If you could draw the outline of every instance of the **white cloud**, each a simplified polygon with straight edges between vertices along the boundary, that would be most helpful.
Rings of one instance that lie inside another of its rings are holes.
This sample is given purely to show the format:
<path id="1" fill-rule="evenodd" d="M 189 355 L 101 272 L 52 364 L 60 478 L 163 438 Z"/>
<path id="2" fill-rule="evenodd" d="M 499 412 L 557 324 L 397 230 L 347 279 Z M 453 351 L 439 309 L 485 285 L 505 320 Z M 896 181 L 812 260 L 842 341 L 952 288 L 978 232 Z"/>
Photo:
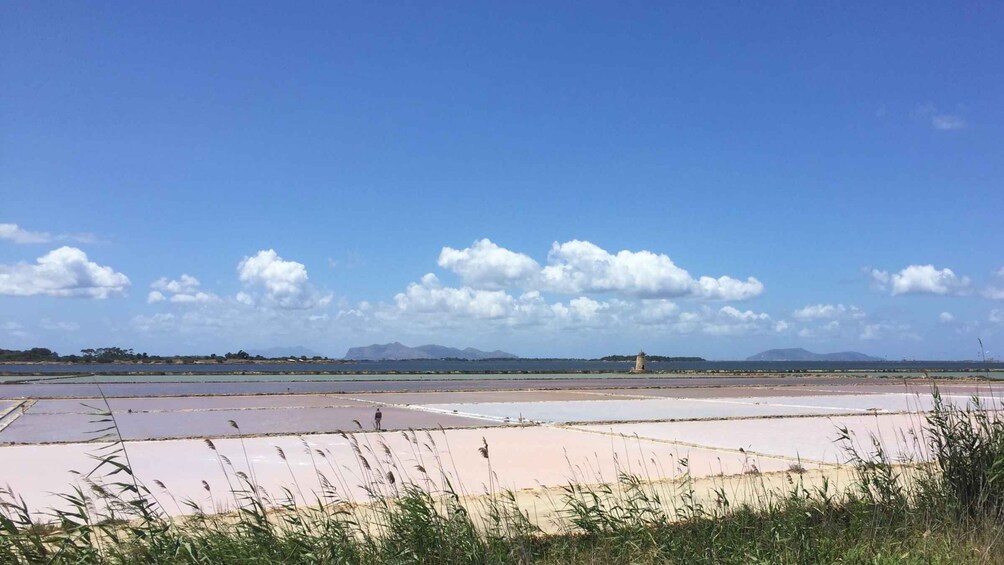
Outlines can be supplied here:
<path id="1" fill-rule="evenodd" d="M 964 128 L 967 124 L 963 118 L 957 115 L 949 114 L 939 114 L 937 115 L 931 116 L 931 124 L 935 129 L 942 130 L 955 130 Z"/>
<path id="2" fill-rule="evenodd" d="M 23 326 L 17 322 L 9 321 L 7 322 L 0 323 L 0 331 L 6 332 L 11 337 L 23 338 L 28 337 L 29 334 L 23 330 Z"/>
<path id="3" fill-rule="evenodd" d="M 597 313 L 607 308 L 608 305 L 586 297 L 579 297 L 569 301 L 569 309 L 572 314 L 577 317 L 584 320 L 590 320 L 596 317 Z"/>
<path id="4" fill-rule="evenodd" d="M 746 300 L 758 296 L 763 292 L 764 286 L 760 281 L 753 277 L 749 277 L 744 281 L 725 276 L 720 277 L 716 279 L 708 276 L 701 276 L 698 282 L 695 296 L 713 300 Z"/>
<path id="5" fill-rule="evenodd" d="M 949 312 L 941 312 L 938 317 L 939 321 L 943 323 L 950 323 L 955 320 L 955 316 Z"/>
<path id="6" fill-rule="evenodd" d="M 844 318 L 858 319 L 866 317 L 864 313 L 855 305 L 847 306 L 840 304 L 817 304 L 806 306 L 793 312 L 793 317 L 799 320 L 810 320 Z"/>
<path id="7" fill-rule="evenodd" d="M 911 265 L 905 268 L 898 273 L 890 273 L 875 269 L 871 271 L 872 280 L 881 290 L 889 290 L 892 295 L 914 294 L 960 295 L 968 292 L 971 282 L 968 277 L 958 277 L 950 268 L 937 269 L 932 265 Z"/>
<path id="8" fill-rule="evenodd" d="M 0 295 L 30 296 L 37 295 L 45 295 L 63 297 L 85 297 L 103 299 L 115 294 L 121 294 L 131 283 L 125 275 L 114 271 L 112 268 L 89 261 L 87 255 L 80 249 L 65 246 L 54 250 L 37 259 L 35 264 L 20 263 L 12 265 L 0 265 Z"/>
<path id="9" fill-rule="evenodd" d="M 197 278 L 191 276 L 183 273 L 178 280 L 169 280 L 163 277 L 151 284 L 152 289 L 174 293 L 187 293 L 192 291 L 199 287 L 200 283 Z"/>
<path id="10" fill-rule="evenodd" d="M 990 313 L 988 318 L 990 322 L 999 323 L 1004 323 L 1004 309 L 993 309 Z"/>
<path id="11" fill-rule="evenodd" d="M 39 322 L 39 326 L 41 329 L 53 331 L 75 331 L 79 329 L 79 324 L 74 322 L 65 322 L 53 321 L 48 318 L 42 318 Z"/>
<path id="12" fill-rule="evenodd" d="M 633 315 L 633 319 L 636 323 L 644 325 L 660 325 L 674 320 L 679 313 L 680 309 L 676 303 L 666 299 L 649 299 L 641 301 L 637 308 L 637 312 Z"/>
<path id="13" fill-rule="evenodd" d="M 880 323 L 865 324 L 859 336 L 860 339 L 865 340 L 907 339 L 919 339 L 917 335 L 911 332 L 911 326 L 907 324 L 888 322 L 878 322 Z"/>
<path id="14" fill-rule="evenodd" d="M 750 310 L 742 311 L 732 306 L 726 306 L 721 308 L 711 316 L 705 316 L 700 327 L 702 333 L 713 335 L 744 335 L 776 330 L 776 326 L 772 321 L 770 316 L 765 313 L 757 313 Z"/>
<path id="15" fill-rule="evenodd" d="M 321 296 L 314 288 L 309 285 L 306 267 L 302 263 L 285 260 L 272 249 L 267 249 L 245 258 L 239 264 L 237 269 L 240 281 L 252 287 L 262 287 L 265 292 L 264 296 L 270 302 L 282 308 L 293 309 L 306 309 L 327 305 L 331 300 L 331 295 Z M 237 298 L 243 303 L 248 302 Z"/>
<path id="16" fill-rule="evenodd" d="M 172 295 L 169 300 L 174 303 L 204 303 L 213 301 L 218 299 L 213 293 L 200 292 L 196 292 L 194 293 L 185 293 Z"/>
<path id="17" fill-rule="evenodd" d="M 16 244 L 39 244 L 70 240 L 82 243 L 96 243 L 100 241 L 92 234 L 83 233 L 75 234 L 52 234 L 47 232 L 26 230 L 15 223 L 0 223 L 0 240 L 6 240 Z"/>
<path id="18" fill-rule="evenodd" d="M 131 321 L 131 325 L 136 329 L 142 332 L 147 332 L 166 331 L 174 329 L 176 320 L 175 314 L 169 313 L 157 313 L 151 316 L 141 315 L 135 316 Z"/>
<path id="19" fill-rule="evenodd" d="M 200 282 L 197 278 L 183 273 L 178 280 L 168 280 L 165 276 L 151 283 L 152 290 L 147 297 L 147 303 L 158 303 L 167 300 L 173 303 L 206 303 L 219 300 L 215 294 L 199 290 Z"/>
<path id="20" fill-rule="evenodd" d="M 23 229 L 18 224 L 12 223 L 0 223 L 0 240 L 7 240 L 17 244 L 34 244 L 51 242 L 53 238 L 50 233 L 42 232 L 34 232 Z"/>
<path id="21" fill-rule="evenodd" d="M 756 313 L 750 310 L 743 312 L 731 306 L 725 306 L 720 309 L 720 313 L 726 316 L 734 319 L 743 321 L 766 320 L 770 319 L 769 315 L 762 313 Z"/>
<path id="22" fill-rule="evenodd" d="M 565 294 L 583 294 L 610 293 L 645 298 L 691 297 L 712 300 L 743 300 L 755 297 L 763 292 L 763 283 L 752 277 L 742 280 L 726 276 L 716 278 L 705 276 L 696 279 L 665 255 L 646 251 L 623 251 L 613 254 L 588 241 L 574 240 L 553 244 L 543 268 L 529 256 L 500 247 L 489 240 L 483 239 L 462 250 L 444 247 L 439 258 L 439 265 L 459 275 L 464 284 L 473 288 L 494 290 L 512 287 Z"/>
<path id="23" fill-rule="evenodd" d="M 544 268 L 542 273 L 544 284 L 548 290 L 565 293 L 600 292 L 614 291 L 651 297 L 666 296 L 682 296 L 692 292 L 693 280 L 686 271 L 678 267 L 666 255 L 657 255 L 647 251 L 633 252 L 625 250 L 613 255 L 598 246 L 586 241 L 573 240 L 565 243 L 554 243 L 548 257 L 548 266 Z"/>
<path id="24" fill-rule="evenodd" d="M 404 312 L 426 314 L 445 314 L 482 319 L 502 318 L 508 316 L 513 310 L 515 299 L 503 290 L 482 290 L 465 287 L 460 288 L 442 287 L 434 274 L 430 273 L 423 277 L 421 283 L 411 283 L 404 292 L 397 294 L 394 299 L 398 309 Z"/>
<path id="25" fill-rule="evenodd" d="M 914 117 L 927 122 L 932 128 L 943 131 L 964 129 L 968 125 L 965 119 L 958 113 L 953 113 L 941 111 L 934 104 L 928 103 L 918 106 L 913 113 Z"/>
<path id="26" fill-rule="evenodd" d="M 482 330 L 493 327 L 546 326 L 550 330 L 585 329 L 610 332 L 644 326 L 653 330 L 684 334 L 695 333 L 737 335 L 755 332 L 788 330 L 788 322 L 771 320 L 769 315 L 725 306 L 716 311 L 706 307 L 696 312 L 681 312 L 680 307 L 668 298 L 681 297 L 714 300 L 741 300 L 754 297 L 763 292 L 763 283 L 751 277 L 744 281 L 725 276 L 717 278 L 706 276 L 695 278 L 674 263 L 668 256 L 647 251 L 621 251 L 613 254 L 588 241 L 574 240 L 553 244 L 543 267 L 529 256 L 500 247 L 488 239 L 480 239 L 466 249 L 442 248 L 438 265 L 458 275 L 463 284 L 458 287 L 444 286 L 432 272 L 394 296 L 394 305 L 377 305 L 372 313 L 344 307 L 338 316 L 358 321 L 369 319 L 395 323 L 399 328 L 415 323 L 424 330 L 439 328 Z M 542 293 L 577 295 L 567 301 L 549 302 Z M 609 294 L 614 296 L 603 300 L 591 295 Z"/>
<path id="27" fill-rule="evenodd" d="M 1004 300 L 1004 287 L 998 286 L 988 286 L 982 291 L 982 295 L 987 298 L 994 300 Z M 994 273 L 993 277 L 1002 282 L 1004 282 L 1004 266 Z"/>
<path id="28" fill-rule="evenodd" d="M 614 300 L 598 300 L 584 295 L 562 302 L 548 303 L 539 291 L 531 291 L 515 296 L 506 291 L 443 286 L 435 275 L 430 273 L 395 296 L 394 304 L 377 306 L 372 316 L 380 322 L 391 322 L 398 329 L 415 323 L 426 330 L 451 328 L 459 330 L 484 331 L 493 327 L 514 327 L 541 326 L 550 330 L 583 329 L 612 332 L 630 331 L 641 327 L 678 334 L 740 335 L 788 330 L 787 322 L 774 322 L 769 315 L 727 306 L 714 310 L 706 307 L 694 312 L 681 312 L 678 305 L 668 299 Z M 339 316 L 352 316 L 355 320 L 365 322 L 371 315 L 361 309 L 345 309 Z"/>
<path id="29" fill-rule="evenodd" d="M 568 294 L 610 292 L 647 298 L 695 297 L 722 300 L 743 300 L 757 296 L 764 290 L 761 282 L 752 277 L 744 281 L 725 276 L 717 278 L 704 276 L 696 280 L 685 270 L 676 265 L 668 256 L 643 250 L 635 252 L 626 250 L 613 254 L 587 241 L 572 240 L 564 243 L 554 243 L 548 255 L 548 265 L 541 270 L 541 289 Z"/>
<path id="30" fill-rule="evenodd" d="M 459 275 L 465 284 L 472 287 L 494 289 L 515 285 L 524 285 L 535 277 L 540 269 L 539 264 L 528 256 L 498 246 L 488 239 L 476 240 L 471 247 L 460 250 L 449 247 L 442 248 L 438 261 L 438 265 Z"/>

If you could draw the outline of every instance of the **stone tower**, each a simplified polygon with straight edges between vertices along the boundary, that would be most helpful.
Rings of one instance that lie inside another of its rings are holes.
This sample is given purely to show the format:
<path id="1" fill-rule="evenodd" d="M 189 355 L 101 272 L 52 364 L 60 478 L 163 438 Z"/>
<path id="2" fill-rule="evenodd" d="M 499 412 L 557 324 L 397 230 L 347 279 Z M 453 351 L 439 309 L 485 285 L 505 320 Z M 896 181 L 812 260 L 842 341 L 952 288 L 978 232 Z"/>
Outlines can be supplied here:
<path id="1" fill-rule="evenodd" d="M 631 371 L 631 373 L 647 373 L 646 362 L 646 355 L 644 351 L 640 351 L 636 358 L 635 366 Z"/>

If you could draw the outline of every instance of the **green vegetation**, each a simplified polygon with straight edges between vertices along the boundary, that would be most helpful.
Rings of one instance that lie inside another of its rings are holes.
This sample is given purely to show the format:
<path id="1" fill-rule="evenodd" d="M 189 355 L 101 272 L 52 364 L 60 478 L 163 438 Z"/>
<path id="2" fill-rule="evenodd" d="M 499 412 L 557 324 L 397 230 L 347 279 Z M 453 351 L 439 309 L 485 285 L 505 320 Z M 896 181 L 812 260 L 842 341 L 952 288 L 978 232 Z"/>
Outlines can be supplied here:
<path id="1" fill-rule="evenodd" d="M 679 357 L 652 355 L 646 355 L 646 360 L 650 362 L 702 362 L 707 360 L 700 357 Z M 610 355 L 598 359 L 601 361 L 633 362 L 636 360 L 637 355 Z"/>
<path id="2" fill-rule="evenodd" d="M 169 363 L 179 361 L 186 363 L 201 362 L 212 362 L 223 363 L 229 360 L 238 361 L 263 361 L 273 359 L 257 355 L 252 355 L 241 349 L 237 353 L 229 352 L 221 356 L 216 354 L 206 355 L 163 356 L 135 352 L 131 349 L 116 347 L 81 349 L 80 355 L 61 355 L 47 348 L 34 348 L 26 350 L 12 350 L 0 349 L 0 362 L 48 362 L 71 363 Z M 322 357 L 314 356 L 308 360 L 326 360 Z M 307 356 L 300 356 L 297 360 L 308 361 Z M 282 361 L 288 357 L 281 357 Z"/>
<path id="3" fill-rule="evenodd" d="M 33 348 L 26 350 L 14 350 L 0 349 L 0 362 L 28 362 L 51 361 L 58 361 L 60 358 L 57 353 L 46 348 Z"/>
<path id="4" fill-rule="evenodd" d="M 852 486 L 839 493 L 827 483 L 812 488 L 803 482 L 803 470 L 793 465 L 783 490 L 754 489 L 755 497 L 737 500 L 723 487 L 699 498 L 687 473 L 669 488 L 624 471 L 616 483 L 589 487 L 583 481 L 569 483 L 554 504 L 561 517 L 559 533 L 545 534 L 535 525 L 512 492 L 496 490 L 488 443 L 479 449 L 486 462 L 487 495 L 472 500 L 449 482 L 449 464 L 441 459 L 432 433 L 403 432 L 412 446 L 408 466 L 373 435 L 345 435 L 355 454 L 355 466 L 373 502 L 363 506 L 344 499 L 348 488 L 342 466 L 326 452 L 303 445 L 311 457 L 323 492 L 304 495 L 289 469 L 294 486 L 272 496 L 255 484 L 252 462 L 242 461 L 243 471 L 222 454 L 215 454 L 231 488 L 226 494 L 239 512 L 219 515 L 193 501 L 175 501 L 162 483 L 157 482 L 158 496 L 132 474 L 125 443 L 115 435 L 100 457 L 98 469 L 106 472 L 101 482 L 96 472 L 82 477 L 83 488 L 61 496 L 69 509 L 53 510 L 50 524 L 39 524 L 21 499 L 6 491 L 0 511 L 0 563 L 500 563 L 630 563 L 653 564 L 840 563 L 881 564 L 918 563 L 1004 563 L 1001 525 L 1004 520 L 1004 417 L 975 403 L 963 408 L 947 404 L 936 394 L 926 437 L 912 439 L 928 463 L 895 465 L 877 437 L 860 442 L 844 428 L 840 442 L 857 472 Z M 184 519 L 169 519 L 160 504 L 169 502 L 194 514 Z M 754 468 L 741 480 L 767 485 Z M 115 434 L 114 415 L 106 412 L 100 420 Z"/>

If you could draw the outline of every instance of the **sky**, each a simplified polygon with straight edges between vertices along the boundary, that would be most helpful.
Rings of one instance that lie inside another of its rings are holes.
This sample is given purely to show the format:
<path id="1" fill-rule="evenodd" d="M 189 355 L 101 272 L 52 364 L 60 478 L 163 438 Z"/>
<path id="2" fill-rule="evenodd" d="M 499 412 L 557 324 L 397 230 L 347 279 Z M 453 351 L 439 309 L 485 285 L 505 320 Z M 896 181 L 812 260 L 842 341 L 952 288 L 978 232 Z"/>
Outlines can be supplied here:
<path id="1" fill-rule="evenodd" d="M 390 342 L 501 349 L 523 356 L 594 356 L 636 352 L 738 360 L 768 348 L 800 347 L 819 352 L 853 350 L 891 359 L 976 359 L 981 338 L 992 358 L 1004 347 L 1004 6 L 990 2 L 813 3 L 515 2 L 170 2 L 11 2 L 0 9 L 0 348 L 48 347 L 65 354 L 84 348 L 119 346 L 155 354 L 210 353 L 294 345 L 339 358 L 349 347 Z"/>

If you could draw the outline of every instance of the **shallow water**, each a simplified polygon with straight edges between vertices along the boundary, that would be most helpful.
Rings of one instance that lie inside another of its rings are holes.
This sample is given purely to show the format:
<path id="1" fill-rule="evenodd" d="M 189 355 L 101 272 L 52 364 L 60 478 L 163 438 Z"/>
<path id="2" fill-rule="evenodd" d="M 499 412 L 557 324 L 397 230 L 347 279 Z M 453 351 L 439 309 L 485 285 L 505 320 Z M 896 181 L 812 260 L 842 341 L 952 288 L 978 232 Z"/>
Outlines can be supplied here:
<path id="1" fill-rule="evenodd" d="M 30 374 L 115 373 L 143 372 L 154 373 L 196 373 L 200 374 L 234 372 L 280 373 L 286 372 L 341 373 L 391 373 L 396 372 L 415 373 L 428 372 L 447 373 L 453 371 L 472 373 L 514 372 L 557 373 L 581 371 L 626 372 L 634 363 L 571 359 L 542 360 L 532 359 L 510 360 L 469 361 L 453 360 L 375 361 L 342 363 L 235 363 L 211 364 L 0 364 L 0 373 Z M 762 362 L 740 361 L 707 361 L 703 362 L 649 362 L 649 368 L 658 371 L 700 371 L 755 372 L 814 371 L 818 372 L 843 371 L 868 372 L 910 371 L 920 375 L 924 370 L 943 371 L 1004 371 L 1004 362 L 986 363 L 971 361 L 889 361 L 867 362 Z"/>
<path id="2" fill-rule="evenodd" d="M 614 387 L 689 387 L 815 385 L 842 386 L 868 381 L 860 378 L 808 376 L 763 376 L 749 377 L 728 375 L 652 376 L 643 377 L 619 375 L 570 375 L 540 375 L 532 377 L 513 378 L 508 375 L 493 375 L 486 378 L 447 378 L 433 376 L 399 379 L 369 380 L 350 379 L 319 381 L 247 381 L 207 382 L 200 380 L 184 381 L 185 377 L 172 376 L 166 382 L 161 378 L 131 377 L 139 382 L 110 383 L 47 381 L 36 383 L 0 383 L 0 398 L 57 398 L 213 395 L 297 394 L 319 394 L 373 392 L 443 391 L 493 391 L 527 389 L 594 389 Z"/>
<path id="3" fill-rule="evenodd" d="M 186 412 L 168 412 L 116 413 L 116 422 L 123 439 L 132 440 L 251 435 L 299 434 L 340 431 L 372 430 L 373 406 L 324 408 L 310 407 L 264 409 L 232 409 Z M 95 440 L 99 435 L 96 431 L 108 426 L 96 416 L 76 413 L 36 414 L 30 412 L 16 420 L 0 433 L 0 442 L 15 443 L 79 442 Z M 384 407 L 383 429 L 390 430 L 436 428 L 479 427 L 496 425 L 497 423 L 481 419 L 388 407 Z M 233 427 L 229 421 L 237 422 L 239 429 Z"/>

